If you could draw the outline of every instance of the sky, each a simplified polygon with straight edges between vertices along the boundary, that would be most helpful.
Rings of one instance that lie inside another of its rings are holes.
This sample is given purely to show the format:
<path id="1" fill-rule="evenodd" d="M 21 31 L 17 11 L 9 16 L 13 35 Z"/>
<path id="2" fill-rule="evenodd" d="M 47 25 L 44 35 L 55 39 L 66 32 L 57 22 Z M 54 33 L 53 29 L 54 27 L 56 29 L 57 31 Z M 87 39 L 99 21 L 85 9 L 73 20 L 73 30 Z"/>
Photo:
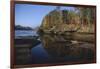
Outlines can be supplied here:
<path id="1" fill-rule="evenodd" d="M 34 28 L 40 26 L 42 22 L 44 16 L 45 16 L 51 11 L 55 9 L 56 9 L 57 6 L 45 5 L 39 5 L 25 4 L 15 4 L 15 25 L 27 26 L 30 27 Z M 61 11 L 63 9 L 70 10 L 74 10 L 74 7 L 65 7 L 61 6 Z"/>

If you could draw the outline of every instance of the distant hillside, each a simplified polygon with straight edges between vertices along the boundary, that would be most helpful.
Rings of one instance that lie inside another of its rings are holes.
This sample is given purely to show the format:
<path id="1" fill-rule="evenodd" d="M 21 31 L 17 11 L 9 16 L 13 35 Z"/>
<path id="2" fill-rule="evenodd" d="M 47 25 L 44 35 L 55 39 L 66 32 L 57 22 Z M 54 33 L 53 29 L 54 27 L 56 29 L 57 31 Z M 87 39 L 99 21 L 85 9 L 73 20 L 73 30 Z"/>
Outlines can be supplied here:
<path id="1" fill-rule="evenodd" d="M 25 27 L 20 25 L 16 25 L 15 28 L 15 30 L 34 30 L 30 27 Z"/>

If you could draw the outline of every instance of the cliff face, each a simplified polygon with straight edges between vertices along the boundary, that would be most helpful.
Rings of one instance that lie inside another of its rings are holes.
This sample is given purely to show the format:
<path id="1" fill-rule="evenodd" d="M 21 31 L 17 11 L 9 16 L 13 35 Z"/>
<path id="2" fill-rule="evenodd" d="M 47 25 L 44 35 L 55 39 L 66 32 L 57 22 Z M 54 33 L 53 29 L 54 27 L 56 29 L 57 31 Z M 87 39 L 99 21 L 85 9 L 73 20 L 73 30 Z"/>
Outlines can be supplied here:
<path id="1" fill-rule="evenodd" d="M 66 10 L 54 10 L 52 11 L 44 17 L 44 18 L 41 25 L 40 29 L 41 29 L 46 32 L 47 31 L 62 32 L 68 31 L 83 32 L 90 32 L 94 33 L 94 24 L 90 26 L 86 25 L 84 27 L 81 23 L 80 16 L 76 14 L 74 13 L 76 12 L 72 12 L 69 14 L 70 13 Z"/>
<path id="2" fill-rule="evenodd" d="M 52 28 L 56 27 L 56 28 L 60 25 L 58 24 L 62 24 L 61 23 L 60 15 L 61 17 L 60 12 L 53 10 L 55 11 L 50 12 L 49 14 L 45 16 L 42 23 L 41 27 L 43 30 L 47 29 L 45 30 L 50 30 Z"/>

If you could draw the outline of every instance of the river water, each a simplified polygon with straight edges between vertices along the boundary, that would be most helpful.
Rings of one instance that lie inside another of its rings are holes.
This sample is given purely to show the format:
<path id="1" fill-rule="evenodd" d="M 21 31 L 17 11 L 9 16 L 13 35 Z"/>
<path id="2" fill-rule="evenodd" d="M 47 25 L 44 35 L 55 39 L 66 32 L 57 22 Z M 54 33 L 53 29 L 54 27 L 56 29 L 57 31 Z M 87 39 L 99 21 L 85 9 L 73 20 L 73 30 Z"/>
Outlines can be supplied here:
<path id="1" fill-rule="evenodd" d="M 33 44 L 28 44 L 32 46 L 33 47 L 31 48 L 25 47 L 24 46 L 25 44 L 22 45 L 23 47 L 18 47 L 20 48 L 16 47 L 16 50 L 19 52 L 16 55 L 16 59 L 15 61 L 17 65 L 34 64 L 42 64 L 57 63 L 63 63 L 78 62 L 93 62 L 94 58 L 95 58 L 95 54 L 94 50 L 95 44 L 93 43 L 91 43 L 80 41 L 70 39 L 71 36 L 54 35 L 45 34 L 44 34 L 40 36 L 39 35 L 39 39 L 40 43 L 35 46 L 33 46 L 31 45 Z M 29 32 L 25 31 L 24 32 L 20 31 L 16 31 L 15 34 L 15 36 L 25 36 L 23 37 L 31 36 L 35 36 L 37 35 L 36 32 L 28 31 Z M 19 46 L 17 45 L 22 46 L 18 44 L 16 45 Z M 26 46 L 28 46 L 27 43 Z M 34 41 L 33 42 L 34 44 Z"/>
<path id="2" fill-rule="evenodd" d="M 36 31 L 30 30 L 16 30 L 15 33 L 15 37 L 26 36 L 26 37 L 29 36 L 33 36 L 37 35 Z"/>

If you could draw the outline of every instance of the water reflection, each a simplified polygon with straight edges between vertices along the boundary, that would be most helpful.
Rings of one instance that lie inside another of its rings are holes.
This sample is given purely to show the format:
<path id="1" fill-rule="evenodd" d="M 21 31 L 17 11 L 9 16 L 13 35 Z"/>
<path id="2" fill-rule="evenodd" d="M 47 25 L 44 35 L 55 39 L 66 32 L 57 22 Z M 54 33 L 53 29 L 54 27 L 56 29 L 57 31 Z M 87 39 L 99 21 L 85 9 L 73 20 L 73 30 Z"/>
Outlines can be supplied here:
<path id="1" fill-rule="evenodd" d="M 35 55 L 33 56 L 37 58 L 36 61 L 35 59 L 36 63 L 53 63 L 60 62 L 75 61 L 82 61 L 80 60 L 85 61 L 83 60 L 87 61 L 85 60 L 90 61 L 92 61 L 94 56 L 94 50 L 93 52 L 92 48 L 94 45 L 95 44 L 84 42 L 80 42 L 76 41 L 76 42 L 68 39 L 68 40 L 64 37 L 66 36 L 56 35 L 43 35 L 40 37 L 41 41 L 41 45 L 36 47 L 32 49 L 32 53 L 36 53 L 31 55 Z M 32 60 L 34 61 L 34 59 Z"/>
<path id="2" fill-rule="evenodd" d="M 94 54 L 95 54 L 94 51 L 94 47 L 95 47 L 93 43 L 84 42 L 70 39 L 69 38 L 68 36 L 54 35 L 44 35 L 40 36 L 40 39 L 41 43 L 35 46 L 32 47 L 34 48 L 27 49 L 29 50 L 25 52 L 23 51 L 24 56 L 25 54 L 27 55 L 23 57 L 22 54 L 21 56 L 18 54 L 17 53 L 17 57 L 20 56 L 20 57 L 22 56 L 22 60 L 16 60 L 18 63 L 16 64 L 35 64 L 50 63 L 55 63 L 70 62 L 85 61 L 89 62 L 93 61 L 94 57 L 95 59 Z M 18 62 L 22 61 L 22 63 L 20 63 Z M 16 47 L 17 51 L 18 51 L 18 50 Z M 31 56 L 26 56 L 29 55 Z M 67 38 L 69 39 L 66 39 Z M 29 58 L 26 58 L 27 57 Z M 24 61 L 26 62 L 23 62 Z"/>

